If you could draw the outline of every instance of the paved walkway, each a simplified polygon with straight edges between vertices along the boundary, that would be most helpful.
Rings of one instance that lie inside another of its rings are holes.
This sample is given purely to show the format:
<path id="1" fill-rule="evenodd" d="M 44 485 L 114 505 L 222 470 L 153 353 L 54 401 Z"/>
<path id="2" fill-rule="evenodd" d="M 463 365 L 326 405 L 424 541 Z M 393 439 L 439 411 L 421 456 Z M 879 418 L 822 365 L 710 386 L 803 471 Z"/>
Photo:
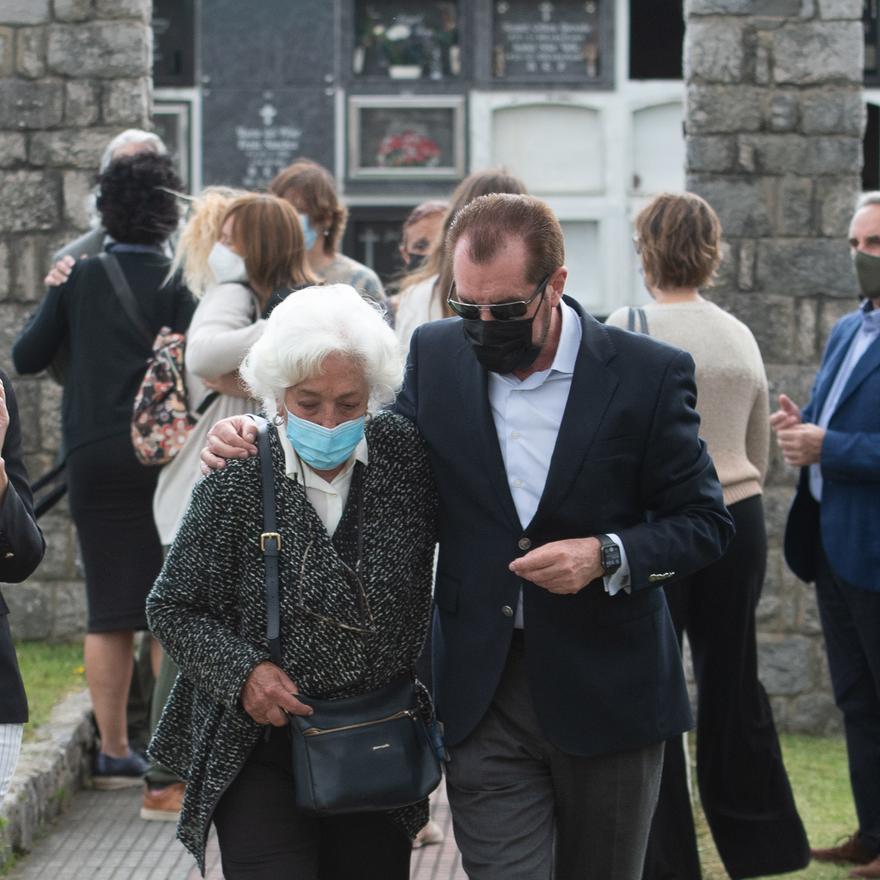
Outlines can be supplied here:
<path id="1" fill-rule="evenodd" d="M 8 880 L 199 880 L 200 876 L 192 858 L 175 838 L 174 823 L 142 821 L 139 817 L 141 794 L 139 788 L 112 792 L 84 791 L 77 794 L 68 810 L 8 876 Z M 413 851 L 411 880 L 466 880 L 453 839 L 449 810 L 442 790 L 431 812 L 446 834 L 446 842 Z M 208 880 L 223 880 L 216 840 L 212 835 L 209 845 L 206 864 Z"/>

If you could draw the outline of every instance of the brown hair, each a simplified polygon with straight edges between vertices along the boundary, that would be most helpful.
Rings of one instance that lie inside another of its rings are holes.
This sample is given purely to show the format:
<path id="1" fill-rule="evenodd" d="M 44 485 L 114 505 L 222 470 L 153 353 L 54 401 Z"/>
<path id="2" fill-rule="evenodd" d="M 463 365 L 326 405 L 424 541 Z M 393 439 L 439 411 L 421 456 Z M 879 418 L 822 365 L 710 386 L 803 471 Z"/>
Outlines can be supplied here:
<path id="1" fill-rule="evenodd" d="M 303 158 L 296 161 L 278 173 L 269 185 L 269 192 L 292 203 L 297 210 L 306 214 L 313 225 L 324 228 L 323 252 L 328 256 L 334 253 L 343 234 L 347 218 L 347 210 L 339 201 L 333 177 L 327 169 L 312 160 Z"/>
<path id="2" fill-rule="evenodd" d="M 503 168 L 494 168 L 472 173 L 458 185 L 452 195 L 442 226 L 440 235 L 433 250 L 422 267 L 402 279 L 400 288 L 404 289 L 434 276 L 438 276 L 432 295 L 441 299 L 444 314 L 448 316 L 452 314 L 446 303 L 447 294 L 452 282 L 452 265 L 451 254 L 447 242 L 448 233 L 457 214 L 476 198 L 494 193 L 527 194 L 527 188 L 523 182 Z"/>
<path id="3" fill-rule="evenodd" d="M 548 205 L 539 199 L 526 195 L 494 194 L 476 198 L 457 214 L 447 236 L 445 246 L 451 262 L 458 242 L 466 236 L 468 257 L 478 265 L 491 262 L 511 239 L 523 240 L 527 251 L 526 282 L 537 284 L 564 264 L 564 238 L 560 224 Z"/>
<path id="4" fill-rule="evenodd" d="M 316 283 L 307 267 L 303 234 L 296 212 L 288 202 L 268 194 L 247 194 L 232 201 L 223 217 L 223 224 L 230 216 L 234 218 L 233 239 L 244 260 L 249 282 L 263 299 L 279 288 Z"/>
<path id="5" fill-rule="evenodd" d="M 661 193 L 645 206 L 635 218 L 636 243 L 648 283 L 660 289 L 699 288 L 711 284 L 721 259 L 721 225 L 717 214 L 705 200 L 692 193 Z"/>

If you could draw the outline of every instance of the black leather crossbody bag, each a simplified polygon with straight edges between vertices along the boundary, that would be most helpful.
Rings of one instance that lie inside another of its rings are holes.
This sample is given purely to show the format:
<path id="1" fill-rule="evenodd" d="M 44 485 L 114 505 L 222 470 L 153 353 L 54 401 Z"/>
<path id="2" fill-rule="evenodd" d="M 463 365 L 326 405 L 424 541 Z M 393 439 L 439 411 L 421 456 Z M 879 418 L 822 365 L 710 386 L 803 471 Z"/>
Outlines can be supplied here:
<path id="1" fill-rule="evenodd" d="M 326 815 L 394 809 L 421 801 L 436 788 L 441 779 L 440 758 L 443 753 L 442 734 L 436 721 L 430 733 L 419 712 L 416 685 L 410 675 L 403 675 L 378 690 L 342 699 L 315 699 L 299 693 L 296 698 L 314 709 L 312 716 L 289 716 L 296 806 L 309 812 Z M 272 661 L 281 668 L 279 581 L 279 556 L 282 538 L 276 530 L 274 476 L 266 420 L 258 421 L 258 440 L 262 483 L 264 530 L 260 539 L 265 565 L 265 586 L 267 609 L 267 638 Z M 357 570 L 362 559 L 363 499 L 358 500 L 358 566 L 354 571 L 363 610 L 367 600 Z"/>

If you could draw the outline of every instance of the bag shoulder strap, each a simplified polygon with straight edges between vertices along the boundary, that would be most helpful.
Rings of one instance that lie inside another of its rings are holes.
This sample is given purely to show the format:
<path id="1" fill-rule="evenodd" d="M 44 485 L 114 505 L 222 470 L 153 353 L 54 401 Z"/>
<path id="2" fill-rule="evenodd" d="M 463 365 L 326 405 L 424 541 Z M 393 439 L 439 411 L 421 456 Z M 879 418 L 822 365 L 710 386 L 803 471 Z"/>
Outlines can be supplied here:
<path id="1" fill-rule="evenodd" d="M 126 315 L 147 343 L 152 348 L 155 335 L 145 320 L 141 312 L 136 299 L 116 257 L 111 253 L 103 251 L 98 258 L 106 273 Z"/>
<path id="2" fill-rule="evenodd" d="M 262 417 L 255 417 L 258 434 L 258 446 L 262 487 L 263 531 L 260 536 L 260 544 L 263 555 L 267 618 L 267 638 L 271 659 L 277 665 L 281 667 L 279 575 L 279 560 L 281 545 L 281 537 L 277 530 L 273 463 L 269 435 L 270 424 Z"/>
<path id="3" fill-rule="evenodd" d="M 645 335 L 650 335 L 645 310 L 641 308 L 628 307 L 627 330 L 632 332 L 636 330 L 636 322 L 638 319 L 638 332 Z"/>

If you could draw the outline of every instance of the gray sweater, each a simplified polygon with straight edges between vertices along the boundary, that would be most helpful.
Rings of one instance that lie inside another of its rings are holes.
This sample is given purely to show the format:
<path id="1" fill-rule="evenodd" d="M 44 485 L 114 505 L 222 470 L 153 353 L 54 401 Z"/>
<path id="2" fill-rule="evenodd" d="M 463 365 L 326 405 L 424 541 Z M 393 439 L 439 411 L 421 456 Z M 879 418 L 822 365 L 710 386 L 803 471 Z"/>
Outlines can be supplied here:
<path id="1" fill-rule="evenodd" d="M 436 493 L 424 444 L 413 423 L 385 412 L 367 423 L 369 458 L 362 485 L 365 518 L 363 580 L 377 633 L 367 637 L 346 627 L 361 623 L 358 600 L 338 550 L 298 482 L 284 478 L 284 458 L 277 436 L 270 431 L 275 475 L 276 511 L 282 542 L 280 569 L 281 640 L 284 670 L 303 692 L 316 696 L 345 696 L 372 690 L 413 668 L 423 646 L 429 620 L 436 525 Z M 233 461 L 195 485 L 191 504 L 146 604 L 150 626 L 181 670 L 150 746 L 151 757 L 188 781 L 178 834 L 204 870 L 204 844 L 216 805 L 245 762 L 263 730 L 244 712 L 239 695 L 252 668 L 270 658 L 265 633 L 264 567 L 259 544 L 262 522 L 259 460 Z M 427 801 L 391 814 L 412 837 L 427 819 Z"/>

